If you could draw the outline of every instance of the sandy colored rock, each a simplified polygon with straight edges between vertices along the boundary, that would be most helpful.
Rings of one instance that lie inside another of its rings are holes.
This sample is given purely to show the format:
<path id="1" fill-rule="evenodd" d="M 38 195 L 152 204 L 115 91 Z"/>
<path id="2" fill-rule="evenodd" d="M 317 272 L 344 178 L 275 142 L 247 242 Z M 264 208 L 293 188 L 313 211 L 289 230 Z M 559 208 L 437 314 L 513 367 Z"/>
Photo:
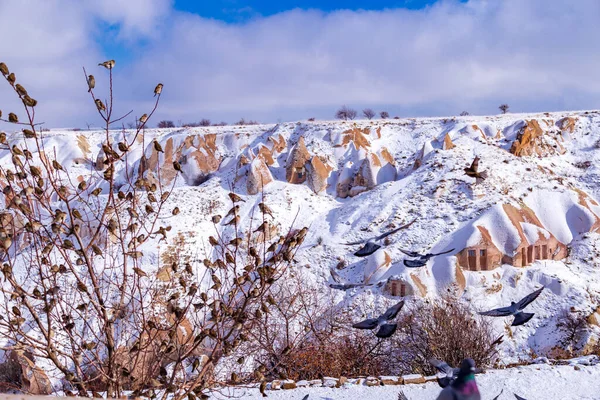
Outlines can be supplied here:
<path id="1" fill-rule="evenodd" d="M 296 382 L 292 381 L 284 381 L 281 386 L 283 390 L 288 390 L 297 388 L 297 386 Z"/>
<path id="2" fill-rule="evenodd" d="M 323 191 L 327 188 L 327 181 L 332 169 L 329 165 L 324 164 L 318 156 L 313 156 L 308 167 L 308 185 L 315 193 L 319 193 Z"/>
<path id="3" fill-rule="evenodd" d="M 456 147 L 456 146 L 452 141 L 449 134 L 447 134 L 444 136 L 443 147 L 442 145 L 443 150 L 450 150 Z"/>
<path id="4" fill-rule="evenodd" d="M 419 384 L 426 383 L 425 379 L 422 375 L 418 374 L 412 374 L 410 375 L 406 375 L 402 376 L 403 384 Z"/>
<path id="5" fill-rule="evenodd" d="M 270 386 L 270 390 L 280 390 L 282 386 L 282 382 L 279 380 L 276 380 L 272 381 Z"/>
<path id="6" fill-rule="evenodd" d="M 545 132 L 540 125 L 540 121 L 535 119 L 524 121 L 524 124 L 517 135 L 516 139 L 512 144 L 510 150 L 511 153 L 517 156 L 533 156 L 531 155 L 543 156 L 555 154 L 563 154 L 565 150 L 561 143 L 554 137 L 552 137 Z M 542 121 L 543 124 L 547 125 L 543 119 Z"/>
<path id="7" fill-rule="evenodd" d="M 311 157 L 305 145 L 304 138 L 301 136 L 296 144 L 291 149 L 286 162 L 286 179 L 289 183 L 300 184 L 306 181 L 307 177 L 306 164 L 310 161 Z"/>
<path id="8" fill-rule="evenodd" d="M 257 156 L 250 164 L 248 172 L 247 182 L 247 190 L 248 194 L 253 195 L 258 193 L 262 191 L 265 186 L 266 186 L 274 180 L 272 175 L 268 167 L 263 158 Z"/>

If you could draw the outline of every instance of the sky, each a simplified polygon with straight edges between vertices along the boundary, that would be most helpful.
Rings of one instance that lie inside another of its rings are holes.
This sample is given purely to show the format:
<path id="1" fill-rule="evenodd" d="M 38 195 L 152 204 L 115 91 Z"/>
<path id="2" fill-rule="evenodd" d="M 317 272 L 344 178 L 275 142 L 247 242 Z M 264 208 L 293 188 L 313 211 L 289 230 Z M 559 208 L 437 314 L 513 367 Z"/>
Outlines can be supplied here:
<path id="1" fill-rule="evenodd" d="M 148 112 L 153 104 L 153 89 L 158 82 L 165 84 L 160 106 L 151 125 L 165 118 L 181 124 L 205 119 L 232 123 L 242 118 L 268 123 L 300 120 L 308 118 L 332 119 L 336 109 L 345 104 L 360 111 L 368 107 L 402 117 L 451 116 L 466 111 L 478 115 L 498 114 L 498 104 L 508 103 L 512 112 L 533 112 L 600 108 L 600 23 L 600 3 L 596 0 L 462 0 L 294 0 L 50 0 L 0 0 L 0 58 L 38 102 L 35 119 L 49 127 L 75 127 L 100 126 L 100 121 L 88 92 L 83 69 L 97 77 L 96 95 L 102 98 L 108 97 L 106 70 L 96 64 L 115 58 L 114 81 L 115 111 L 121 114 L 134 111 L 124 122 L 133 122 L 133 116 Z M 7 83 L 0 81 L 0 109 L 4 114 L 24 112 Z M 11 130 L 15 127 L 0 122 L 0 129 Z"/>

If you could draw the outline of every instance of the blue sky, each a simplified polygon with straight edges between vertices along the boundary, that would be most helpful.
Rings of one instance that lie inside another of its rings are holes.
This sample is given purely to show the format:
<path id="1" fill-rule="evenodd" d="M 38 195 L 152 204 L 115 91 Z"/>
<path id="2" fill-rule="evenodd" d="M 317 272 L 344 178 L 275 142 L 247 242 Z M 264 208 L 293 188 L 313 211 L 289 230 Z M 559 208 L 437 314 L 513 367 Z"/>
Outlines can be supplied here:
<path id="1" fill-rule="evenodd" d="M 274 0 L 217 0 L 213 1 L 199 0 L 175 0 L 175 8 L 179 10 L 198 14 L 202 16 L 235 23 L 262 16 L 270 16 L 281 12 L 298 8 L 303 9 L 315 9 L 328 12 L 342 9 L 357 10 L 379 10 L 395 8 L 418 9 L 423 8 L 436 2 L 436 0 L 372 0 L 368 1 L 362 0 Z"/>
<path id="2" fill-rule="evenodd" d="M 159 81 L 165 85 L 156 118 L 190 123 L 204 118 L 232 123 L 242 118 L 264 122 L 293 121 L 309 118 L 330 119 L 342 104 L 360 110 L 367 107 L 402 117 L 451 116 L 466 110 L 475 115 L 497 114 L 499 104 L 508 103 L 512 112 L 536 112 L 600 108 L 600 23 L 600 2 L 596 0 L 460 0 L 330 1 L 200 0 L 0 0 L 0 37 L 12 39 L 0 42 L 0 57 L 39 103 L 36 116 L 51 127 L 81 127 L 100 124 L 87 90 L 81 67 L 96 75 L 97 95 L 106 96 L 106 71 L 96 65 L 102 60 L 117 59 L 114 71 L 116 112 L 142 116 L 152 104 L 152 90 Z M 5 115 L 21 106 L 0 82 L 0 108 Z M 27 15 L 27 25 L 14 15 Z M 0 130 L 11 129 L 0 124 Z"/>

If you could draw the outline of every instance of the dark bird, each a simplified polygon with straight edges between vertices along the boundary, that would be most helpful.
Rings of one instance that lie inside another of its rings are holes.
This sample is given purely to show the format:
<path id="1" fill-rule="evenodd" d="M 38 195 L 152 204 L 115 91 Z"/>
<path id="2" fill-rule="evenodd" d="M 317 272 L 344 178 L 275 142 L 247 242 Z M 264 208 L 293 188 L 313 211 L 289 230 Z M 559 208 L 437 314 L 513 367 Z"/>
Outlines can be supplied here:
<path id="1" fill-rule="evenodd" d="M 88 92 L 91 92 L 95 87 L 95 79 L 93 75 L 89 75 L 87 80 L 88 86 Z"/>
<path id="2" fill-rule="evenodd" d="M 226 218 L 232 215 L 236 215 L 239 211 L 240 207 L 239 205 L 235 205 L 235 206 L 231 208 L 227 214 L 225 215 L 225 219 Z"/>
<path id="3" fill-rule="evenodd" d="M 407 396 L 406 396 L 402 390 L 398 393 L 398 396 L 397 400 L 408 400 Z"/>
<path id="4" fill-rule="evenodd" d="M 474 361 L 471 359 L 464 359 L 456 376 L 456 377 L 449 385 L 445 387 L 437 398 L 437 400 L 453 400 L 457 399 L 472 400 L 480 400 L 481 396 L 476 383 L 474 374 L 476 370 Z"/>
<path id="5" fill-rule="evenodd" d="M 155 151 L 164 153 L 164 151 L 162 147 L 158 141 L 154 140 L 153 143 Z"/>
<path id="6" fill-rule="evenodd" d="M 377 318 L 367 319 L 352 325 L 353 328 L 360 329 L 370 329 L 370 330 L 380 327 L 376 333 L 375 336 L 379 338 L 388 338 L 397 330 L 397 323 L 387 323 L 395 318 L 404 305 L 404 301 L 402 301 L 397 304 L 387 309 L 386 312 Z"/>
<path id="7" fill-rule="evenodd" d="M 9 71 L 5 63 L 1 62 L 0 63 L 0 72 L 5 76 L 9 74 Z"/>
<path id="8" fill-rule="evenodd" d="M 480 315 L 497 317 L 514 316 L 512 326 L 517 326 L 522 325 L 529 321 L 535 314 L 533 313 L 526 313 L 522 312 L 524 308 L 536 299 L 540 295 L 544 288 L 543 287 L 531 293 L 516 303 L 511 301 L 511 306 L 499 308 L 484 312 L 479 312 Z"/>
<path id="9" fill-rule="evenodd" d="M 302 400 L 308 400 L 309 396 L 308 394 L 304 396 Z"/>
<path id="10" fill-rule="evenodd" d="M 440 387 L 444 388 L 450 385 L 456 378 L 460 369 L 449 366 L 446 362 L 432 358 L 428 362 L 437 369 L 437 370 L 442 373 L 446 376 L 436 378 Z"/>
<path id="11" fill-rule="evenodd" d="M 101 111 L 105 111 L 106 109 L 105 105 L 104 105 L 100 99 L 96 99 L 95 102 L 96 105 L 98 110 Z"/>
<path id="12" fill-rule="evenodd" d="M 399 231 L 407 228 L 411 226 L 416 220 L 416 219 L 411 222 L 407 224 L 378 236 L 368 239 L 356 242 L 346 243 L 346 245 L 350 245 L 365 244 L 361 249 L 354 253 L 355 256 L 360 257 L 365 257 L 370 255 L 382 247 L 383 244 L 383 239 Z M 382 243 L 381 244 L 376 243 L 378 242 Z"/>
<path id="13" fill-rule="evenodd" d="M 526 400 L 526 399 L 516 394 L 514 394 L 515 398 L 518 400 Z"/>
<path id="14" fill-rule="evenodd" d="M 447 254 L 455 250 L 453 248 L 444 252 L 421 254 L 417 252 L 409 251 L 401 249 L 399 250 L 410 257 L 417 258 L 417 260 L 403 260 L 404 265 L 410 268 L 416 268 L 424 266 L 431 258 L 437 256 Z"/>
<path id="15" fill-rule="evenodd" d="M 485 171 L 479 172 L 478 168 L 480 157 L 476 156 L 473 161 L 470 167 L 466 168 L 464 168 L 465 174 L 470 177 L 472 177 L 476 179 L 476 184 L 478 184 L 484 181 L 488 176 L 487 172 Z"/>

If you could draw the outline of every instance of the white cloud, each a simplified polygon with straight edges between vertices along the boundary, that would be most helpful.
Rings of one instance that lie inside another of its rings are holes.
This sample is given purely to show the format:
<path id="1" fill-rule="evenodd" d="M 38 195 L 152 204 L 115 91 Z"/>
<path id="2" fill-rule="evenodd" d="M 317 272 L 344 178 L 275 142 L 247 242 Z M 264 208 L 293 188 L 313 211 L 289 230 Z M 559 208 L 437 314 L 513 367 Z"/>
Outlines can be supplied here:
<path id="1" fill-rule="evenodd" d="M 80 103 L 86 93 L 80 65 L 93 65 L 103 58 L 100 46 L 94 42 L 98 19 L 109 25 L 117 24 L 122 45 L 136 55 L 130 65 L 119 63 L 115 71 L 119 98 L 124 109 L 135 108 L 141 114 L 151 101 L 152 88 L 159 80 L 166 85 L 158 117 L 189 121 L 205 117 L 230 121 L 242 117 L 270 121 L 316 117 L 331 117 L 336 107 L 342 104 L 360 107 L 386 108 L 401 115 L 452 115 L 466 109 L 474 113 L 496 113 L 499 102 L 508 102 L 513 110 L 544 110 L 564 108 L 595 108 L 600 102 L 600 81 L 597 70 L 600 63 L 600 27 L 596 22 L 600 9 L 600 3 L 594 0 L 569 1 L 519 0 L 492 1 L 472 0 L 467 4 L 446 0 L 422 10 L 344 11 L 329 13 L 295 10 L 239 24 L 229 24 L 175 11 L 169 0 L 148 0 L 95 2 L 6 0 L 0 4 L 0 37 L 13 36 L 13 42 L 1 52 L 41 94 L 51 104 L 43 104 L 62 118 L 47 118 L 55 125 L 83 124 L 90 116 L 89 104 Z M 23 27 L 7 14 L 7 8 L 15 8 L 39 23 L 33 28 Z M 6 98 L 6 88 L 0 85 L 0 109 Z"/>

